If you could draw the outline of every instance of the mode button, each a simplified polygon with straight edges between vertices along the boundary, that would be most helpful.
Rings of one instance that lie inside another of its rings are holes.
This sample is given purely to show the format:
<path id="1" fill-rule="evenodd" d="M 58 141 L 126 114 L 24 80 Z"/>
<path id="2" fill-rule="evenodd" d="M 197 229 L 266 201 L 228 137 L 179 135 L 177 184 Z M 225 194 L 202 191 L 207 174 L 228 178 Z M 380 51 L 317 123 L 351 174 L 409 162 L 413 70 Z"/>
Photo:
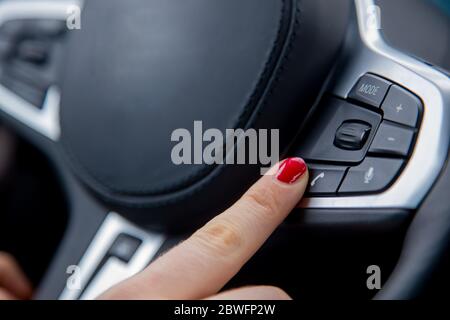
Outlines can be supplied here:
<path id="1" fill-rule="evenodd" d="M 349 94 L 349 98 L 369 105 L 378 108 L 380 107 L 391 85 L 391 83 L 379 77 L 373 75 L 367 74 L 362 77 L 355 86 Z"/>

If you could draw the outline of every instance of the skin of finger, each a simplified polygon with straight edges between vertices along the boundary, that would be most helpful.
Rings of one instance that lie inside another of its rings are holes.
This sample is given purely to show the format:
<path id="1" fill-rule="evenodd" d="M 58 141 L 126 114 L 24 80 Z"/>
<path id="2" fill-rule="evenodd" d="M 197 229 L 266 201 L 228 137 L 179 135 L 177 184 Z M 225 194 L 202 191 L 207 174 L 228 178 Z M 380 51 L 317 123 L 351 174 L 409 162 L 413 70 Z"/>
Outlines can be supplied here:
<path id="1" fill-rule="evenodd" d="M 2 287 L 13 295 L 21 299 L 27 299 L 31 297 L 32 293 L 32 287 L 29 281 L 14 258 L 14 257 L 7 253 L 0 252 L 0 286 Z"/>
<path id="2" fill-rule="evenodd" d="M 188 239 L 151 264 L 147 269 L 102 295 L 100 299 L 200 299 L 217 293 L 242 267 L 249 260 L 296 205 L 305 191 L 308 179 L 307 171 L 295 184 L 289 185 L 277 181 L 273 175 L 264 176 L 234 205 L 223 213 L 212 220 Z"/>
<path id="3" fill-rule="evenodd" d="M 17 298 L 11 294 L 11 293 L 6 290 L 2 288 L 0 288 L 0 301 L 11 300 L 17 300 Z"/>
<path id="4" fill-rule="evenodd" d="M 256 286 L 252 287 L 245 287 L 231 290 L 223 292 L 208 298 L 205 300 L 292 300 L 290 296 L 280 288 L 269 286 Z"/>

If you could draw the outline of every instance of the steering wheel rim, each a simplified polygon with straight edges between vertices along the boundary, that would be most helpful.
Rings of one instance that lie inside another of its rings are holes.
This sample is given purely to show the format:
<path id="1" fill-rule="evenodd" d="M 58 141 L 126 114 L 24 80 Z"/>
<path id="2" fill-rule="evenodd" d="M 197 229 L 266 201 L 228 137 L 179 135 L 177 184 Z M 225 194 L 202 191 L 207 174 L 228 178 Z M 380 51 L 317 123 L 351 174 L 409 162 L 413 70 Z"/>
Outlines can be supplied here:
<path id="1" fill-rule="evenodd" d="M 125 231 L 142 239 L 146 247 L 123 277 L 138 272 L 165 248 L 164 244 L 167 239 L 161 232 L 144 232 L 114 212 L 102 202 L 94 201 L 90 191 L 85 188 L 73 174 L 54 144 L 60 135 L 59 118 L 59 108 L 60 94 L 55 86 L 48 90 L 43 109 L 39 111 L 0 86 L 0 110 L 4 119 L 45 153 L 53 162 L 64 183 L 67 192 L 70 196 L 71 212 L 71 222 L 59 250 L 60 260 L 72 265 L 95 265 L 99 259 L 92 259 L 96 255 L 100 257 L 106 252 L 116 236 Z M 341 57 L 334 71 L 343 73 L 333 85 L 333 93 L 345 97 L 359 76 L 368 72 L 380 74 L 423 94 L 428 117 L 430 113 L 428 106 L 439 104 L 431 118 L 441 117 L 440 121 L 449 120 L 449 112 L 443 108 L 450 99 L 450 80 L 446 75 L 428 65 L 391 48 L 384 42 L 379 30 L 371 28 L 367 25 L 369 10 L 375 4 L 370 0 L 355 0 L 358 32 L 351 32 L 346 45 L 356 49 L 358 53 Z M 442 250 L 440 245 L 448 236 L 450 223 L 448 219 L 446 207 L 436 211 L 432 215 L 426 211 L 431 198 L 424 203 L 411 225 L 398 266 L 376 298 L 401 299 L 415 297 L 432 270 Z M 437 136 L 438 152 L 434 152 L 430 170 L 424 175 L 421 194 L 416 192 L 398 199 L 396 189 L 403 189 L 407 181 L 395 185 L 381 196 L 356 197 L 344 200 L 336 198 L 307 198 L 300 204 L 300 208 L 330 208 L 333 204 L 339 208 L 352 210 L 368 203 L 376 207 L 398 207 L 409 210 L 418 208 L 439 175 L 447 156 L 448 139 L 441 135 Z M 60 19 L 66 17 L 67 6 L 74 5 L 73 1 L 59 1 L 48 6 L 16 6 L 0 5 L 0 24 L 4 22 L 6 16 L 14 20 L 16 11 L 30 16 Z M 59 298 L 68 299 L 94 297 L 97 291 L 72 292 L 65 289 L 67 275 L 58 262 L 54 262 L 43 282 L 48 284 L 38 293 L 38 298 L 48 296 L 57 286 L 62 294 Z M 85 284 L 93 281 L 89 275 L 81 280 Z M 448 125 L 442 125 L 442 131 L 448 130 Z M 418 248 L 414 245 L 418 242 L 424 244 Z M 432 247 L 441 248 L 430 253 Z M 446 184 L 445 175 L 440 184 Z M 367 64 L 370 59 L 374 59 L 375 63 Z M 420 265 L 413 262 L 418 260 L 423 261 Z M 428 259 L 423 258 L 428 251 Z M 389 67 L 381 65 L 385 62 Z M 359 38 L 355 44 L 355 37 Z M 428 226 L 425 230 L 423 224 Z"/>

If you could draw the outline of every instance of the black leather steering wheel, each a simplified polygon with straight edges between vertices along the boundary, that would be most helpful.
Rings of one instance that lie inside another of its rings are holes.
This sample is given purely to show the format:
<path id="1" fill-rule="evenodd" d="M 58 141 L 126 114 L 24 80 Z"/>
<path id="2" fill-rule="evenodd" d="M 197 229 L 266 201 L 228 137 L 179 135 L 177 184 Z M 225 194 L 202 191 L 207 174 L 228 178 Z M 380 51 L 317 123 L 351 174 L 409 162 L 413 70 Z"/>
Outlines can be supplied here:
<path id="1" fill-rule="evenodd" d="M 47 155 L 60 176 L 70 203 L 70 220 L 65 234 L 36 298 L 88 299 L 94 297 L 108 286 L 142 269 L 159 253 L 178 241 L 176 234 L 191 232 L 230 205 L 258 178 L 261 164 L 241 165 L 174 164 L 171 160 L 171 132 L 183 127 L 195 135 L 194 122 L 201 119 L 204 128 L 279 129 L 281 155 L 300 155 L 310 162 L 312 177 L 321 183 L 312 184 L 308 194 L 293 214 L 302 224 L 381 225 L 413 218 L 398 266 L 377 298 L 409 298 L 417 296 L 449 242 L 450 208 L 443 195 L 449 186 L 448 169 L 443 169 L 447 159 L 450 134 L 450 79 L 443 71 L 389 47 L 380 34 L 377 8 L 371 0 L 339 1 L 315 0 L 199 0 L 179 1 L 171 0 L 84 0 L 6 2 L 0 2 L 0 34 L 8 39 L 9 47 L 2 52 L 3 65 L 0 76 L 0 115 L 3 120 Z M 84 270 L 80 290 L 67 290 L 67 266 L 78 265 Z M 81 8 L 81 30 L 67 30 L 68 8 Z M 131 257 L 117 259 L 116 245 L 121 241 L 135 248 Z"/>

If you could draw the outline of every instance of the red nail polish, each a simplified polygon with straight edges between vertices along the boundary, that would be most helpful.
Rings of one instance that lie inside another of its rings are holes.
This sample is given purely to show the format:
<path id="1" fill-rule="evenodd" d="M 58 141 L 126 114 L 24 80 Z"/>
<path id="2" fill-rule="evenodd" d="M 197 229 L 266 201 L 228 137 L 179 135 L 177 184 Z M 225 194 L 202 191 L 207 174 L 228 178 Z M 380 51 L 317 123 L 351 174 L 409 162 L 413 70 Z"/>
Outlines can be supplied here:
<path id="1" fill-rule="evenodd" d="M 284 183 L 291 184 L 295 183 L 307 170 L 307 166 L 303 159 L 299 158 L 288 158 L 281 163 L 277 172 L 276 177 L 278 180 Z"/>

